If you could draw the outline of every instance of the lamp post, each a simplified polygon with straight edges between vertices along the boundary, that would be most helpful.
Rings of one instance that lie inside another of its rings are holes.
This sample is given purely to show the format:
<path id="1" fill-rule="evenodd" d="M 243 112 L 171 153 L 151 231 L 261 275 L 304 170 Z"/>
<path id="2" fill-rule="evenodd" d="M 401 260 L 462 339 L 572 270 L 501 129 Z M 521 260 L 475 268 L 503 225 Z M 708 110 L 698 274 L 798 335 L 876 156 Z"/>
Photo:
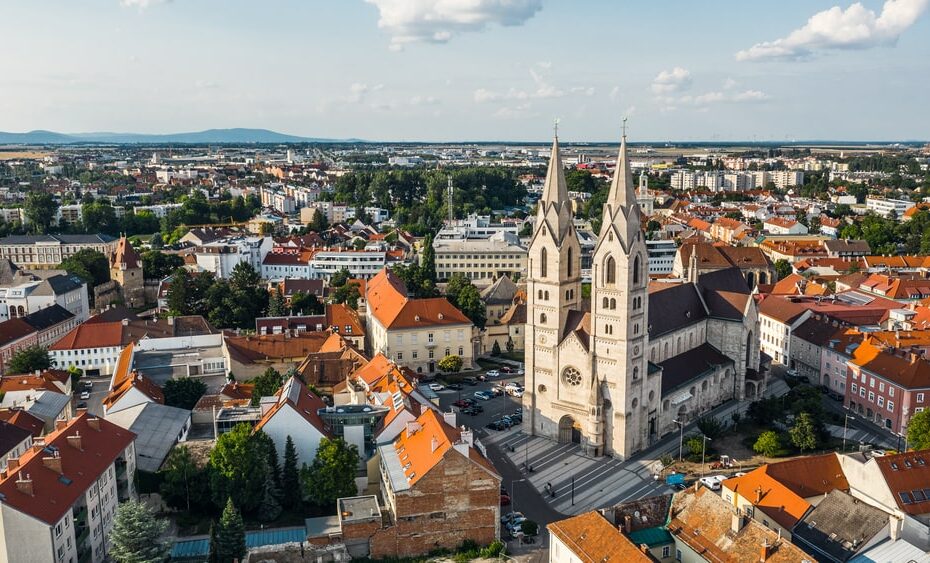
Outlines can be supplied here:
<path id="1" fill-rule="evenodd" d="M 844 412 L 845 419 L 844 417 L 844 423 L 843 446 L 843 452 L 845 455 L 846 448 L 847 434 L 848 420 L 856 418 Z"/>
<path id="2" fill-rule="evenodd" d="M 705 465 L 706 443 L 707 441 L 711 441 L 713 440 L 703 434 L 702 435 L 702 469 L 701 476 L 704 477 L 705 473 Z"/>
<path id="3" fill-rule="evenodd" d="M 682 462 L 683 458 L 683 430 L 684 422 L 674 419 L 673 422 L 679 425 L 680 429 L 679 452 L 679 462 Z"/>

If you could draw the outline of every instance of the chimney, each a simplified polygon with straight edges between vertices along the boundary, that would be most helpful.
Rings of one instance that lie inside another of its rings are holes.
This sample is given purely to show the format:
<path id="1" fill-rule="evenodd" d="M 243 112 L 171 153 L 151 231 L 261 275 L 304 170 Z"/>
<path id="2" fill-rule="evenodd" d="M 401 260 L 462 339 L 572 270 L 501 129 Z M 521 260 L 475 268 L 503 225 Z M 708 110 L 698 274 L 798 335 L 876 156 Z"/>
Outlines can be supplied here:
<path id="1" fill-rule="evenodd" d="M 895 541 L 898 539 L 900 531 L 899 526 L 900 522 L 894 515 L 889 515 L 889 524 L 890 540 Z"/>
<path id="2" fill-rule="evenodd" d="M 468 444 L 470 448 L 474 446 L 474 439 L 472 430 L 464 426 L 464 425 L 460 427 L 460 431 L 461 441 Z"/>
<path id="3" fill-rule="evenodd" d="M 20 466 L 18 457 L 10 457 L 7 461 L 7 467 L 8 471 L 11 471 L 16 469 Z"/>
<path id="4" fill-rule="evenodd" d="M 125 318 L 121 320 L 122 327 L 123 326 L 128 326 L 129 322 L 129 318 Z"/>
<path id="5" fill-rule="evenodd" d="M 439 445 L 439 441 L 438 440 L 434 435 L 431 439 L 431 451 L 434 452 L 438 449 Z"/>
<path id="6" fill-rule="evenodd" d="M 628 515 L 624 515 L 624 525 L 623 523 L 624 530 L 628 533 L 632 532 L 632 518 L 631 516 L 627 514 Z"/>
<path id="7" fill-rule="evenodd" d="M 55 423 L 55 431 L 60 430 L 63 428 L 67 426 L 68 422 L 69 421 L 63 420 L 56 420 Z"/>
<path id="8" fill-rule="evenodd" d="M 62 461 L 57 451 L 53 456 L 47 456 L 42 458 L 43 465 L 59 474 L 63 474 Z"/>
<path id="9" fill-rule="evenodd" d="M 456 428 L 457 424 L 456 413 L 451 409 L 447 412 L 443 412 L 443 420 L 449 425 Z"/>
<path id="10" fill-rule="evenodd" d="M 79 432 L 76 432 L 75 435 L 67 436 L 67 440 L 69 445 L 80 451 L 83 451 L 82 446 L 82 442 L 81 437 Z"/>
<path id="11" fill-rule="evenodd" d="M 761 502 L 763 495 L 763 491 L 761 487 L 757 487 L 755 490 L 756 495 L 756 499 L 754 504 L 758 504 Z"/>
<path id="12" fill-rule="evenodd" d="M 100 430 L 100 419 L 96 417 L 90 417 L 86 419 L 86 420 L 90 428 L 99 432 Z"/>
<path id="13" fill-rule="evenodd" d="M 26 475 L 25 480 L 23 477 L 21 471 L 16 482 L 17 489 L 22 493 L 27 495 L 31 497 L 34 496 L 34 491 L 33 482 L 29 474 Z"/>
<path id="14" fill-rule="evenodd" d="M 409 421 L 406 425 L 406 433 L 407 437 L 409 437 L 416 433 L 420 428 L 420 424 L 415 421 Z"/>
<path id="15" fill-rule="evenodd" d="M 746 522 L 746 518 L 739 509 L 738 509 L 733 512 L 731 519 L 731 530 L 734 534 L 739 532 L 745 526 Z"/>
<path id="16" fill-rule="evenodd" d="M 766 538 L 761 546 L 760 553 L 760 562 L 764 562 L 767 561 L 771 554 L 771 550 L 772 546 L 769 545 L 769 544 Z"/>

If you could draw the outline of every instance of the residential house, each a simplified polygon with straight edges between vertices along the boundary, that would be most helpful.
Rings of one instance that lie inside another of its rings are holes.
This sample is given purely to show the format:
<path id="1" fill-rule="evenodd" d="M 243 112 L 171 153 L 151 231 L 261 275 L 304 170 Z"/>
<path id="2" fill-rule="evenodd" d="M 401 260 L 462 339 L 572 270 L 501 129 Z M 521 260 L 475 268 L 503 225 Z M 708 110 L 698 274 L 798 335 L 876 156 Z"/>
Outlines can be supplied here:
<path id="1" fill-rule="evenodd" d="M 75 419 L 60 422 L 52 432 L 22 456 L 9 459 L 7 470 L 0 474 L 0 560 L 21 563 L 38 563 L 80 561 L 100 563 L 106 560 L 109 547 L 109 535 L 113 527 L 118 503 L 136 497 L 134 478 L 136 471 L 133 433 L 82 411 Z"/>
<path id="2" fill-rule="evenodd" d="M 250 336 L 242 336 L 228 335 L 223 338 L 222 353 L 229 373 L 233 373 L 238 381 L 248 381 L 272 368 L 283 373 L 304 361 L 308 354 L 318 352 L 331 333 L 325 330 L 321 332 L 314 331 Z"/>
<path id="3" fill-rule="evenodd" d="M 325 438 L 331 438 L 332 434 L 323 422 L 318 411 L 326 408 L 326 403 L 318 396 L 312 392 L 296 377 L 290 377 L 274 396 L 262 398 L 260 404 L 262 416 L 255 426 L 256 431 L 261 430 L 271 438 L 275 445 L 277 453 L 283 458 L 288 435 L 292 438 L 298 457 L 298 466 L 304 463 L 308 465 L 313 462 L 321 440 Z"/>
<path id="4" fill-rule="evenodd" d="M 402 281 L 386 267 L 368 282 L 366 293 L 368 312 L 368 326 L 366 350 L 371 356 L 381 353 L 402 365 L 407 366 L 419 373 L 434 374 L 438 371 L 438 362 L 446 356 L 455 355 L 461 356 L 465 369 L 474 366 L 474 344 L 472 340 L 473 323 L 444 297 L 421 299 L 409 298 L 407 290 Z"/>
<path id="5" fill-rule="evenodd" d="M 57 304 L 25 316 L 0 322 L 0 372 L 6 371 L 6 365 L 14 354 L 20 350 L 33 346 L 49 347 L 54 344 L 67 333 L 80 323 L 76 316 Z"/>
<path id="6" fill-rule="evenodd" d="M 792 541 L 807 552 L 816 555 L 818 562 L 843 563 L 879 544 L 889 538 L 892 526 L 889 514 L 860 500 L 841 490 L 834 489 L 794 527 Z"/>
<path id="7" fill-rule="evenodd" d="M 9 458 L 18 458 L 31 448 L 33 443 L 33 434 L 28 430 L 0 419 L 0 472 L 6 472 Z"/>
<path id="8" fill-rule="evenodd" d="M 135 448 L 138 470 L 152 473 L 158 472 L 175 444 L 186 441 L 192 424 L 192 415 L 191 411 L 154 402 L 142 402 L 133 406 L 114 411 L 110 410 L 105 417 L 107 421 L 136 434 Z"/>
<path id="9" fill-rule="evenodd" d="M 632 542 L 630 538 L 597 511 L 592 511 L 548 524 L 549 536 L 549 563 L 604 563 L 608 561 L 635 562 L 649 563 L 658 560 Z"/>
<path id="10" fill-rule="evenodd" d="M 864 240 L 839 239 L 835 240 L 827 240 L 823 241 L 823 245 L 827 252 L 828 257 L 833 258 L 841 258 L 845 259 L 863 257 L 871 254 L 871 249 L 869 243 Z"/>
<path id="11" fill-rule="evenodd" d="M 779 217 L 770 217 L 763 222 L 763 230 L 771 234 L 778 235 L 806 235 L 808 232 L 808 227 L 796 220 Z"/>

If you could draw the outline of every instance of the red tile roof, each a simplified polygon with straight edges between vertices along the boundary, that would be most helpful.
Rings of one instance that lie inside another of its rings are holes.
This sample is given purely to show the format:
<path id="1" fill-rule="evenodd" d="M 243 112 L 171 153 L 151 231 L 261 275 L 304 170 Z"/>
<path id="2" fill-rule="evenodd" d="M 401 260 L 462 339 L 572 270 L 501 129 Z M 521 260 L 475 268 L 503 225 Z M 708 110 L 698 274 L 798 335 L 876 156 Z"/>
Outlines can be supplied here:
<path id="1" fill-rule="evenodd" d="M 930 388 L 930 362 L 915 354 L 902 351 L 901 356 L 890 350 L 886 350 L 867 334 L 862 343 L 855 350 L 850 361 L 865 371 L 893 382 L 907 389 L 915 389 Z"/>
<path id="2" fill-rule="evenodd" d="M 330 432 L 319 415 L 318 410 L 325 408 L 326 404 L 322 399 L 313 393 L 296 377 L 292 377 L 276 392 L 277 401 L 261 418 L 255 427 L 255 431 L 261 430 L 285 405 L 290 407 L 315 428 L 326 436 L 331 436 Z"/>
<path id="3" fill-rule="evenodd" d="M 123 326 L 121 321 L 96 323 L 78 325 L 50 347 L 50 350 L 66 350 L 100 348 L 106 347 L 123 346 Z"/>
<path id="4" fill-rule="evenodd" d="M 403 282 L 386 267 L 369 282 L 367 298 L 369 311 L 386 329 L 409 328 L 462 324 L 470 325 L 471 321 L 445 298 L 409 299 Z"/>
<path id="5" fill-rule="evenodd" d="M 900 509 L 909 514 L 918 515 L 930 513 L 930 484 L 930 449 L 920 451 L 889 455 L 874 458 L 880 470 Z M 901 496 L 906 493 L 906 497 Z"/>
<path id="6" fill-rule="evenodd" d="M 44 421 L 25 411 L 19 408 L 14 409 L 8 409 L 0 410 L 0 419 L 32 433 L 33 437 L 37 437 L 41 435 L 44 430 Z"/>
<path id="7" fill-rule="evenodd" d="M 114 267 L 118 267 L 124 264 L 127 269 L 134 269 L 141 268 L 141 258 L 129 242 L 126 237 L 122 237 L 118 240 L 116 248 L 111 257 L 110 264 Z"/>
<path id="8" fill-rule="evenodd" d="M 556 537 L 584 563 L 607 563 L 613 561 L 621 563 L 652 562 L 653 558 L 639 549 L 629 538 L 597 511 L 591 511 L 549 524 L 547 528 Z"/>
<path id="9" fill-rule="evenodd" d="M 54 525 L 71 509 L 74 504 L 100 476 L 135 439 L 135 434 L 103 419 L 90 416 L 84 412 L 44 438 L 45 446 L 37 445 L 16 461 L 17 467 L 11 465 L 5 477 L 0 478 L 0 491 L 4 496 L 4 504 L 50 525 Z M 16 482 L 21 478 L 31 480 L 33 494 L 29 495 L 19 489 Z M 61 473 L 47 466 L 43 458 L 54 458 L 56 450 L 61 466 Z M 80 436 L 80 449 L 67 438 Z"/>

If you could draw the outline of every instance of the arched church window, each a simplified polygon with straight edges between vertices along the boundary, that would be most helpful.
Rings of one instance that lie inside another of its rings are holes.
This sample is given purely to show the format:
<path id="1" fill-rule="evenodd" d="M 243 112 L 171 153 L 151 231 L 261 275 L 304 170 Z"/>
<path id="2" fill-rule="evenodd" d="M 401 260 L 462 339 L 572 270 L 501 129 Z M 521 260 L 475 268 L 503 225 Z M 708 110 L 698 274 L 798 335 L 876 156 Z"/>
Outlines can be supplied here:
<path id="1" fill-rule="evenodd" d="M 632 403 L 632 408 L 637 408 L 638 404 L 638 400 L 637 398 L 633 398 Z"/>
<path id="2" fill-rule="evenodd" d="M 567 384 L 571 386 L 576 386 L 580 385 L 582 381 L 582 377 L 580 373 L 577 369 L 572 367 L 567 367 L 563 372 L 563 381 Z"/>
<path id="3" fill-rule="evenodd" d="M 640 258 L 638 254 L 634 259 L 633 268 L 633 284 L 636 285 L 640 284 L 641 271 Z"/>
<path id="4" fill-rule="evenodd" d="M 610 301 L 610 308 L 611 310 L 615 310 L 616 308 L 616 300 L 615 298 L 611 298 Z"/>
<path id="5" fill-rule="evenodd" d="M 543 312 L 540 316 L 540 322 L 541 324 L 545 324 L 547 320 L 546 314 L 544 313 Z"/>
<path id="6" fill-rule="evenodd" d="M 603 300 L 603 308 L 607 309 L 608 307 L 609 309 L 609 299 L 606 297 L 604 297 Z"/>
<path id="7" fill-rule="evenodd" d="M 542 248 L 540 255 L 540 276 L 543 278 L 547 277 L 547 248 Z"/>
<path id="8" fill-rule="evenodd" d="M 550 292 L 546 291 L 544 293 L 544 300 L 548 301 L 549 299 L 549 293 Z"/>
<path id="9" fill-rule="evenodd" d="M 634 381 L 639 379 L 639 370 L 638 366 L 637 366 L 633 368 L 632 376 Z"/>
<path id="10" fill-rule="evenodd" d="M 543 298 L 543 292 L 540 288 L 540 290 L 538 290 L 538 299 L 542 300 Z"/>
<path id="11" fill-rule="evenodd" d="M 569 248 L 567 252 L 567 276 L 570 278 L 573 274 L 573 249 Z"/>
<path id="12" fill-rule="evenodd" d="M 663 358 L 667 359 L 668 358 L 669 350 L 669 343 L 665 341 L 664 346 Z"/>
<path id="13" fill-rule="evenodd" d="M 654 400 L 655 396 L 655 392 L 651 390 L 650 390 L 648 398 L 650 404 Z"/>
<path id="14" fill-rule="evenodd" d="M 633 333 L 634 335 L 638 335 L 639 333 L 639 326 L 638 324 L 634 324 L 633 327 Z"/>
<path id="15" fill-rule="evenodd" d="M 604 280 L 606 284 L 616 284 L 616 263 L 613 257 L 609 256 L 606 262 L 605 271 L 605 278 Z"/>

